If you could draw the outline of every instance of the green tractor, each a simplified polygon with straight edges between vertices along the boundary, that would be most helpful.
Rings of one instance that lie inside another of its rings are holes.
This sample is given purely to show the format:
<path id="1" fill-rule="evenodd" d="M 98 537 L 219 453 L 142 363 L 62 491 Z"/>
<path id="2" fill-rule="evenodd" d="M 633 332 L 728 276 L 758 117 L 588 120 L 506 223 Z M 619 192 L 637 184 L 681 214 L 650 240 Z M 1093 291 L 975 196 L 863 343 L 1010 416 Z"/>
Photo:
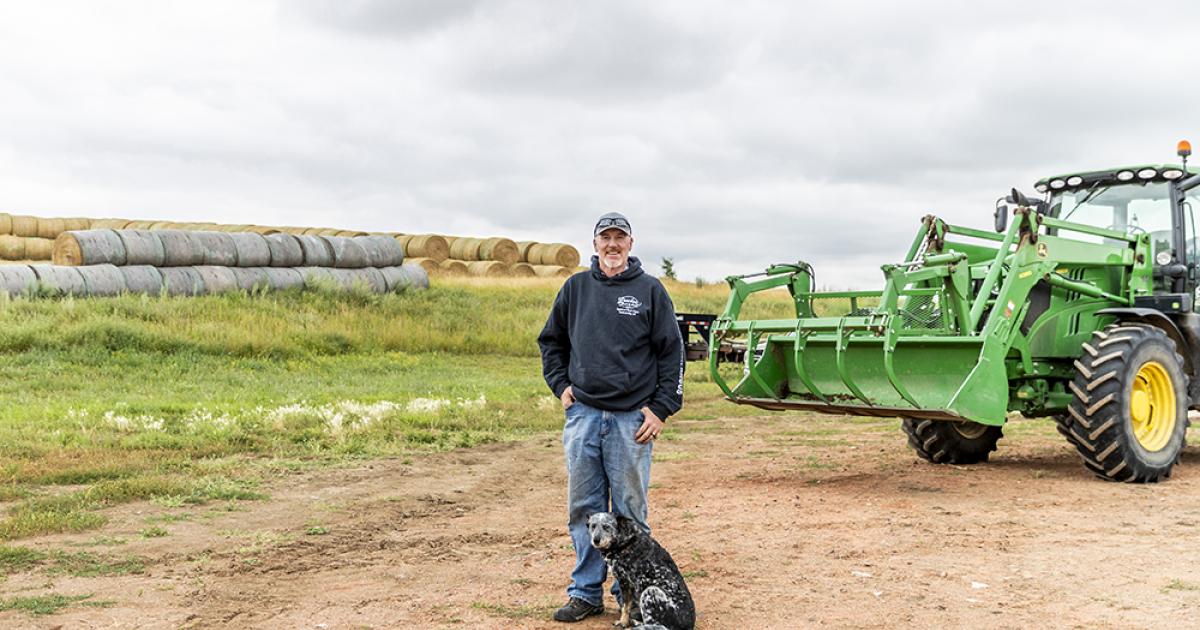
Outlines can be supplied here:
<path id="1" fill-rule="evenodd" d="M 1200 315 L 1197 311 L 1197 231 L 1192 209 L 1200 192 L 1200 176 L 1186 170 L 1190 146 L 1181 141 L 1178 152 L 1184 165 L 1150 165 L 1077 173 L 1043 179 L 1035 184 L 1042 197 L 1031 199 L 1016 190 L 996 203 L 995 232 L 956 225 L 926 215 L 902 262 L 883 265 L 883 291 L 814 291 L 812 267 L 805 263 L 773 265 L 763 273 L 727 278 L 732 291 L 723 314 L 713 323 L 711 348 L 742 343 L 747 350 L 740 376 L 719 364 L 719 352 L 710 352 L 709 365 L 714 380 L 732 402 L 774 410 L 796 409 L 836 414 L 900 417 L 910 445 L 920 457 L 933 463 L 970 464 L 986 461 L 1000 438 L 1009 412 L 1054 419 L 1059 432 L 1076 448 L 1088 469 L 1104 480 L 1154 483 L 1169 476 L 1184 447 L 1189 408 L 1200 409 Z M 796 311 L 792 319 L 738 319 L 744 303 L 752 294 L 782 287 L 789 292 Z"/>

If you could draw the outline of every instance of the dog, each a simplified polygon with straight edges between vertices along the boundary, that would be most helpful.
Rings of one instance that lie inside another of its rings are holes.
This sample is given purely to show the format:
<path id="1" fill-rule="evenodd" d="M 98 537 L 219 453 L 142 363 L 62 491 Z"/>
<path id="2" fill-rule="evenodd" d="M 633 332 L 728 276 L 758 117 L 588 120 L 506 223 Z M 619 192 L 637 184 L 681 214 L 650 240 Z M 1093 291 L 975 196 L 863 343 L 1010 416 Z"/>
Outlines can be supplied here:
<path id="1" fill-rule="evenodd" d="M 607 513 L 597 513 L 589 516 L 588 527 L 592 543 L 601 553 L 613 574 L 619 581 L 622 604 L 619 618 L 614 626 L 649 630 L 693 630 L 695 622 L 695 608 L 691 595 L 680 571 L 668 552 L 632 519 Z"/>

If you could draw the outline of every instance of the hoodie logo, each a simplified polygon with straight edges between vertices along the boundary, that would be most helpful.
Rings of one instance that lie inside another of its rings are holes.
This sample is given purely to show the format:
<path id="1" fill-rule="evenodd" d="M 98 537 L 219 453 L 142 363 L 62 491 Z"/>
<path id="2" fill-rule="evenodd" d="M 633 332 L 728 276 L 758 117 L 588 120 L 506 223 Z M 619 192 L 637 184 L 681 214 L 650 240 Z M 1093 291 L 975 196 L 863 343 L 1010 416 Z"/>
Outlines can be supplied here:
<path id="1" fill-rule="evenodd" d="M 616 309 L 619 314 L 634 316 L 639 314 L 638 310 L 642 305 L 636 297 L 632 296 L 622 296 L 617 299 L 616 304 Z"/>

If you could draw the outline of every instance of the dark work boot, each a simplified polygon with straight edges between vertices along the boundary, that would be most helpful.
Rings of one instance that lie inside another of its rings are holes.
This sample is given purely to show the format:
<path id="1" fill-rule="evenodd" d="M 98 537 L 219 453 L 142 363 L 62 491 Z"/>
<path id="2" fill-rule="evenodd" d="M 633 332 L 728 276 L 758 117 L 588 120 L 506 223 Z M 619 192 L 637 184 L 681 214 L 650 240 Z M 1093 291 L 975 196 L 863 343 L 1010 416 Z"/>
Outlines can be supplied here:
<path id="1" fill-rule="evenodd" d="M 554 613 L 553 617 L 556 621 L 572 623 L 580 621 L 590 616 L 602 614 L 605 607 L 593 605 L 579 598 L 571 598 L 568 602 Z"/>

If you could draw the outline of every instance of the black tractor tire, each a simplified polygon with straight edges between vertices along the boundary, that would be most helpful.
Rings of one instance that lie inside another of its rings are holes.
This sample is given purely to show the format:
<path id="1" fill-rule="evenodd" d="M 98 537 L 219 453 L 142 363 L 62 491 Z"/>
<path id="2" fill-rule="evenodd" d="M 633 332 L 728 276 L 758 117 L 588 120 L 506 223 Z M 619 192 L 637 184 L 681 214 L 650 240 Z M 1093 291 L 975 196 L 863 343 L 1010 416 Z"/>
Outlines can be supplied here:
<path id="1" fill-rule="evenodd" d="M 911 418 L 902 418 L 902 428 L 908 438 L 908 444 L 919 457 L 932 463 L 965 465 L 986 462 L 991 452 L 996 450 L 996 443 L 1002 436 L 1002 428 L 965 421 L 960 422 Z"/>
<path id="2" fill-rule="evenodd" d="M 1156 482 L 1169 477 L 1186 444 L 1188 378 L 1174 341 L 1158 328 L 1147 324 L 1117 323 L 1095 332 L 1090 341 L 1083 344 L 1081 357 L 1074 362 L 1076 374 L 1069 386 L 1072 395 L 1067 414 L 1058 425 L 1080 454 L 1086 467 L 1098 477 L 1105 480 L 1138 483 Z"/>

